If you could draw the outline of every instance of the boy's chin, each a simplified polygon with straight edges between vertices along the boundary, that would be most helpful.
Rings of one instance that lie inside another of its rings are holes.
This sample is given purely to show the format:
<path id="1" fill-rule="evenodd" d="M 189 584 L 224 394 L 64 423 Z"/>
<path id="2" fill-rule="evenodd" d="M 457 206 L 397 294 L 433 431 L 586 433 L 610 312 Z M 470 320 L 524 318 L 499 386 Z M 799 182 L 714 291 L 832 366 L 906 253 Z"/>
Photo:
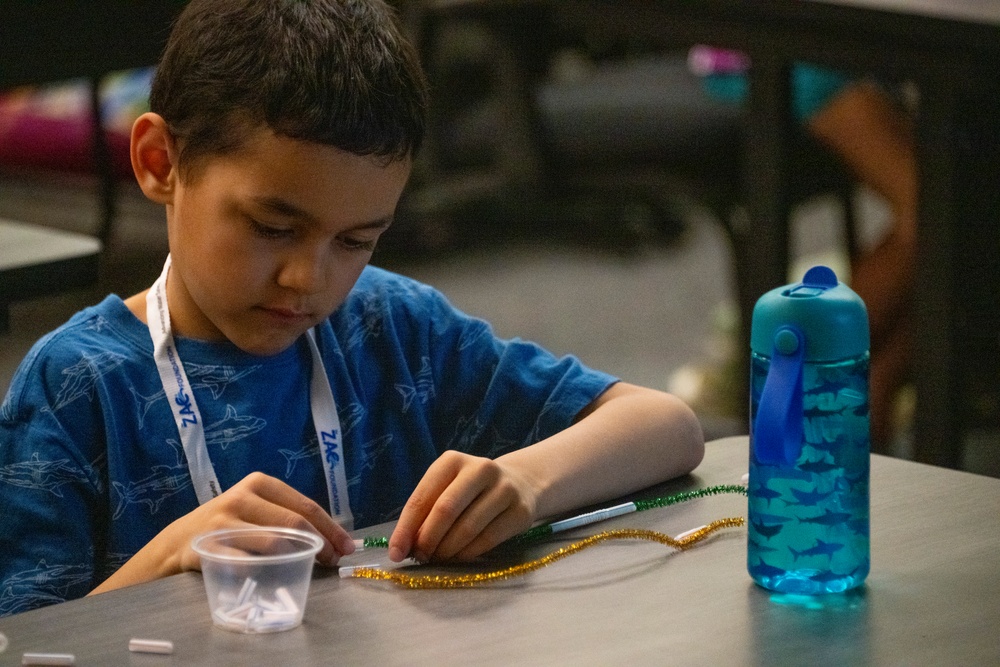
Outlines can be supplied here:
<path id="1" fill-rule="evenodd" d="M 296 335 L 292 335 L 270 338 L 256 338 L 248 337 L 241 339 L 229 339 L 233 344 L 242 351 L 251 355 L 264 357 L 273 356 L 282 353 L 295 344 L 295 342 L 305 333 L 302 332 Z"/>

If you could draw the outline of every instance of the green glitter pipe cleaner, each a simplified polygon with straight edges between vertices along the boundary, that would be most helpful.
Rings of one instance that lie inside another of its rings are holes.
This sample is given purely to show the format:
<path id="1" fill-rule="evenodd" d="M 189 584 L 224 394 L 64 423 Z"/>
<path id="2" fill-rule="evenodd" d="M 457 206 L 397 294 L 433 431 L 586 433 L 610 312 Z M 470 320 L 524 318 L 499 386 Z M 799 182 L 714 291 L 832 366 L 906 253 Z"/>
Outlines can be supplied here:
<path id="1" fill-rule="evenodd" d="M 501 547 L 521 546 L 560 532 L 602 521 L 629 513 L 673 505 L 695 499 L 715 495 L 730 493 L 747 494 L 746 486 L 737 484 L 730 485 L 717 485 L 657 498 L 628 502 L 590 512 L 566 519 L 534 527 L 504 542 Z M 389 538 L 384 536 L 369 536 L 355 541 L 356 545 L 365 549 L 380 548 L 388 548 Z"/>

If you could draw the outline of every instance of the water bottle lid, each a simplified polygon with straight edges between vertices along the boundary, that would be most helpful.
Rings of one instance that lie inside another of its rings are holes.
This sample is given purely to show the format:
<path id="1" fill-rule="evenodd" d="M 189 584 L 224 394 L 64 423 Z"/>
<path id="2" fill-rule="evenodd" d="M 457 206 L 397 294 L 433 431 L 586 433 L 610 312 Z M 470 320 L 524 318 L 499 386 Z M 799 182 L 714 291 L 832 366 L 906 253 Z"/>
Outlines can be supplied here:
<path id="1" fill-rule="evenodd" d="M 764 356 L 770 356 L 776 343 L 782 344 L 781 335 L 782 328 L 793 325 L 801 331 L 805 339 L 805 362 L 828 362 L 856 357 L 869 350 L 869 327 L 866 307 L 860 297 L 846 285 L 838 281 L 834 272 L 826 266 L 816 266 L 807 271 L 802 281 L 774 289 L 759 298 L 753 312 L 751 338 L 751 351 Z"/>

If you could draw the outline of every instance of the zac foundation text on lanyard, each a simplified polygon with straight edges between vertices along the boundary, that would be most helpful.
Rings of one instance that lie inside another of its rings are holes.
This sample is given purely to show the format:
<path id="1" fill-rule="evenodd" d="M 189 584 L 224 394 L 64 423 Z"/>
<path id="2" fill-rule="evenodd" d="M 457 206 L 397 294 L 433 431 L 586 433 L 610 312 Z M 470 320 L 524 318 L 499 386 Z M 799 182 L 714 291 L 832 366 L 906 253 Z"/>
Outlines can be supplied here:
<path id="1" fill-rule="evenodd" d="M 154 360 L 166 395 L 174 416 L 199 503 L 203 504 L 223 492 L 207 451 L 204 427 L 198 406 L 174 343 L 166 294 L 166 284 L 171 262 L 168 256 L 161 274 L 147 295 L 147 319 L 154 350 Z M 347 530 L 353 529 L 353 518 L 349 504 L 344 457 L 339 419 L 333 395 L 313 330 L 306 332 L 312 360 L 310 387 L 310 405 L 314 426 L 319 444 L 332 516 Z"/>

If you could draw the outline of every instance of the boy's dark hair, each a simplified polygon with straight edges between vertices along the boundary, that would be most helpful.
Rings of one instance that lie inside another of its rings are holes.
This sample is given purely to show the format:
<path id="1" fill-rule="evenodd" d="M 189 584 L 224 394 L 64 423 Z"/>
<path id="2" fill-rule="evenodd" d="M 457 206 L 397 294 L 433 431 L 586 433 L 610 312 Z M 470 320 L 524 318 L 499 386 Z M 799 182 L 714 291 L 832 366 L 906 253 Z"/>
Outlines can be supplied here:
<path id="1" fill-rule="evenodd" d="M 184 172 L 202 157 L 231 153 L 238 150 L 251 132 L 266 126 L 279 135 L 333 146 L 355 154 L 399 160 L 418 151 L 424 134 L 427 99 L 426 82 L 415 51 L 403 35 L 393 10 L 381 0 L 193 0 L 177 19 L 152 83 L 150 109 L 164 118 L 180 147 L 179 163 Z"/>

